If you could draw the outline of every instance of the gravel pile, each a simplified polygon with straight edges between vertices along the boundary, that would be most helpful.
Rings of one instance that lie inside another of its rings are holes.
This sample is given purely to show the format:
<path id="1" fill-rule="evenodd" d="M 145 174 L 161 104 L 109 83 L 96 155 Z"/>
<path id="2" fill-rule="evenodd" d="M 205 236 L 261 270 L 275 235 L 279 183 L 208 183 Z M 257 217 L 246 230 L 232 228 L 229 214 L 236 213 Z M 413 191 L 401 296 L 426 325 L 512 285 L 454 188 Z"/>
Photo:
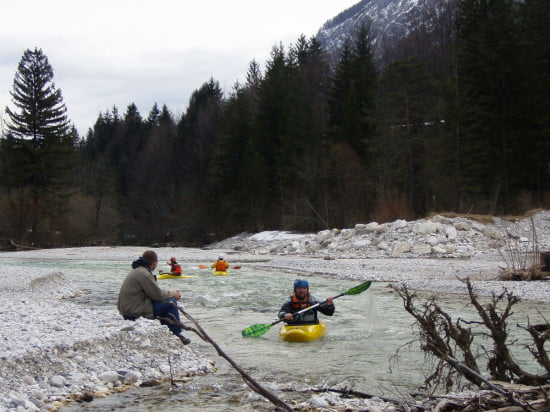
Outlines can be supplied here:
<path id="1" fill-rule="evenodd" d="M 157 322 L 139 319 L 135 322 L 123 321 L 114 308 L 88 308 L 72 303 L 71 298 L 87 292 L 78 288 L 60 273 L 51 273 L 38 269 L 22 278 L 20 273 L 29 273 L 24 267 L 0 271 L 0 321 L 2 325 L 0 332 L 0 410 L 20 410 L 33 411 L 54 409 L 68 399 L 85 395 L 102 396 L 126 386 L 139 385 L 144 381 L 164 379 L 170 376 L 170 361 L 174 373 L 181 376 L 212 372 L 214 368 L 213 362 L 189 347 L 184 347 Z"/>

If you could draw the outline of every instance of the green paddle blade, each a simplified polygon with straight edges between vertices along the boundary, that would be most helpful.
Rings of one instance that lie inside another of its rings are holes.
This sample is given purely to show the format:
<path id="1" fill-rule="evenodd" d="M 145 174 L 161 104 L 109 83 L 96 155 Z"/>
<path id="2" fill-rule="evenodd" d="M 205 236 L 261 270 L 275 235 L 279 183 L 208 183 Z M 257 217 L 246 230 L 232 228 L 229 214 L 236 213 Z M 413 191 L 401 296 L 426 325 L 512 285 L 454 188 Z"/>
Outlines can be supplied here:
<path id="1" fill-rule="evenodd" d="M 361 293 L 366 290 L 370 287 L 372 282 L 371 281 L 367 281 L 363 283 L 350 289 L 343 294 L 348 295 L 355 295 Z"/>
<path id="2" fill-rule="evenodd" d="M 268 331 L 269 331 L 272 326 L 272 324 L 256 324 L 247 328 L 242 331 L 242 336 L 247 337 L 258 337 L 263 335 Z"/>

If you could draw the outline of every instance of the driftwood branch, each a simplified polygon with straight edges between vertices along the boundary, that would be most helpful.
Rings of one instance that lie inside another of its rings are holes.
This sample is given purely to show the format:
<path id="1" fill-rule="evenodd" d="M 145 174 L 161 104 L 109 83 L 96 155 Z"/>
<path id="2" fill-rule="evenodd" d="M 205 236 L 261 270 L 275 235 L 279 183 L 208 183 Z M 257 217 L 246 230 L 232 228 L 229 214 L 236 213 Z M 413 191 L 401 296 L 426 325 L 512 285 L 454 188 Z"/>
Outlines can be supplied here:
<path id="1" fill-rule="evenodd" d="M 293 388 L 286 388 L 281 391 L 290 392 L 297 392 L 304 393 L 311 392 L 318 393 L 331 392 L 338 393 L 342 395 L 342 397 L 354 397 L 362 399 L 371 399 L 375 397 L 382 400 L 382 401 L 398 405 L 402 403 L 397 400 L 377 395 L 374 395 L 362 392 L 349 389 L 323 388 L 310 388 L 298 390 Z"/>
<path id="2" fill-rule="evenodd" d="M 498 387 L 477 373 L 466 366 L 462 364 L 455 359 L 448 356 L 444 359 L 456 369 L 465 374 L 474 376 L 478 380 L 482 382 L 486 385 L 493 390 L 506 397 L 506 398 L 510 403 L 520 407 L 521 408 L 526 411 L 532 411 L 533 409 L 516 399 L 515 398 L 512 392 L 507 391 Z"/>
<path id="3" fill-rule="evenodd" d="M 485 385 L 505 399 L 508 403 L 526 410 L 533 410 L 530 406 L 514 397 L 513 393 L 496 386 L 482 376 L 478 367 L 473 346 L 475 334 L 464 325 L 473 324 L 483 326 L 487 332 L 481 333 L 491 339 L 493 346 L 486 352 L 489 358 L 487 368 L 492 379 L 499 381 L 510 381 L 515 379 L 515 382 L 533 385 L 546 384 L 550 379 L 550 373 L 538 375 L 524 370 L 514 359 L 509 348 L 514 342 L 509 339 L 508 324 L 512 309 L 519 299 L 505 290 L 499 295 L 494 294 L 488 304 L 482 305 L 473 291 L 473 287 L 469 279 L 461 279 L 467 286 L 470 302 L 476 310 L 480 320 L 476 321 L 467 321 L 460 319 L 455 321 L 435 303 L 435 297 L 420 306 L 415 305 L 416 295 L 403 286 L 395 289 L 401 297 L 405 308 L 417 321 L 422 350 L 446 363 L 447 381 L 450 382 L 451 372 L 458 372 L 470 382 L 479 386 Z M 529 323 L 525 328 L 533 338 L 534 346 L 528 348 L 541 365 L 550 372 L 550 359 L 544 345 L 550 338 L 550 324 L 533 325 Z M 438 381 L 444 378 L 444 371 L 439 362 L 439 368 L 425 382 Z M 462 361 L 457 360 L 457 355 L 463 357 Z"/>
<path id="4" fill-rule="evenodd" d="M 255 392 L 263 396 L 276 406 L 286 411 L 292 412 L 294 410 L 275 395 L 263 387 L 222 350 L 220 346 L 210 337 L 193 317 L 184 310 L 181 306 L 177 306 L 178 310 L 190 321 L 194 324 L 195 327 L 186 326 L 183 322 L 174 321 L 173 319 L 163 318 L 158 318 L 158 319 L 171 324 L 180 326 L 185 330 L 194 332 L 197 335 L 204 341 L 210 343 L 215 349 L 220 356 L 227 360 L 232 367 L 237 370 L 247 385 Z"/>
<path id="5" fill-rule="evenodd" d="M 26 249 L 31 250 L 37 250 L 41 248 L 31 246 L 19 245 L 15 243 L 12 239 L 9 239 L 9 241 L 10 245 L 18 250 Z"/>

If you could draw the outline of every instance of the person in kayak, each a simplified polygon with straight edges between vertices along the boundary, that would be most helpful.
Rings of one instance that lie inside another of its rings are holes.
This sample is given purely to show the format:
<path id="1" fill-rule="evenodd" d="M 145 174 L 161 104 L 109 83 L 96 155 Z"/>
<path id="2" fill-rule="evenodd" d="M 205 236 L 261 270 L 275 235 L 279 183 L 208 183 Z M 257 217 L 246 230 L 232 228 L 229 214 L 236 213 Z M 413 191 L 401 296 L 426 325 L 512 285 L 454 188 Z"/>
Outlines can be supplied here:
<path id="1" fill-rule="evenodd" d="M 218 260 L 210 266 L 214 269 L 217 271 L 222 272 L 228 271 L 226 270 L 229 268 L 229 264 L 224 260 L 224 256 L 223 255 L 219 255 Z"/>
<path id="2" fill-rule="evenodd" d="M 170 291 L 159 288 L 156 282 L 156 278 L 152 273 L 158 265 L 158 259 L 157 255 L 154 251 L 148 250 L 143 253 L 143 255 L 132 263 L 132 269 L 123 282 L 119 293 L 117 305 L 118 310 L 124 319 L 131 320 L 135 320 L 142 316 L 149 319 L 166 318 L 180 322 L 179 313 L 175 303 L 182 298 L 179 290 Z M 179 338 L 184 345 L 189 344 L 191 340 L 182 335 L 182 327 L 160 320 L 161 324 L 167 325 L 171 332 Z"/>
<path id="3" fill-rule="evenodd" d="M 166 263 L 171 267 L 171 274 L 177 276 L 181 276 L 182 274 L 182 268 L 180 264 L 177 261 L 175 257 L 172 257 L 169 262 Z"/>
<path id="4" fill-rule="evenodd" d="M 320 302 L 317 298 L 309 293 L 309 282 L 306 280 L 296 279 L 294 283 L 294 292 L 286 302 L 282 306 L 278 315 L 279 319 L 283 319 L 288 325 L 305 324 L 315 324 L 319 323 L 317 313 L 319 311 L 325 315 L 331 316 L 335 313 L 335 308 L 332 297 L 327 298 L 325 303 L 316 308 L 298 315 L 293 315 L 297 312 L 315 304 Z"/>

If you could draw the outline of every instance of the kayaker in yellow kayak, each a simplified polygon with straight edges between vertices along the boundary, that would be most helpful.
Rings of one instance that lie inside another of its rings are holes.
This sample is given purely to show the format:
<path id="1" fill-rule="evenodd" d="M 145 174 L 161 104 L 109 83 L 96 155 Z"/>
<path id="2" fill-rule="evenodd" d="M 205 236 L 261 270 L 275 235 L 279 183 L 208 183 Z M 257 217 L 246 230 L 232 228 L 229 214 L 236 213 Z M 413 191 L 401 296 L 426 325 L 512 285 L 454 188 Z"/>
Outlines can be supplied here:
<path id="1" fill-rule="evenodd" d="M 226 272 L 229 267 L 229 264 L 224 260 L 224 256 L 223 255 L 219 255 L 218 260 L 211 265 L 211 268 L 218 272 Z"/>
<path id="2" fill-rule="evenodd" d="M 180 264 L 177 261 L 175 257 L 172 257 L 169 262 L 166 263 L 171 267 L 171 274 L 175 276 L 181 276 L 182 274 L 182 268 Z"/>
<path id="3" fill-rule="evenodd" d="M 320 302 L 315 296 L 309 294 L 309 282 L 306 280 L 296 279 L 294 283 L 294 292 L 286 302 L 282 306 L 278 315 L 279 319 L 283 319 L 288 325 L 311 324 L 315 324 L 319 323 L 317 312 L 318 311 L 328 316 L 332 316 L 335 312 L 335 308 L 332 297 L 327 298 L 325 303 L 314 309 L 305 312 L 299 315 L 295 316 L 293 314 L 301 310 Z"/>

